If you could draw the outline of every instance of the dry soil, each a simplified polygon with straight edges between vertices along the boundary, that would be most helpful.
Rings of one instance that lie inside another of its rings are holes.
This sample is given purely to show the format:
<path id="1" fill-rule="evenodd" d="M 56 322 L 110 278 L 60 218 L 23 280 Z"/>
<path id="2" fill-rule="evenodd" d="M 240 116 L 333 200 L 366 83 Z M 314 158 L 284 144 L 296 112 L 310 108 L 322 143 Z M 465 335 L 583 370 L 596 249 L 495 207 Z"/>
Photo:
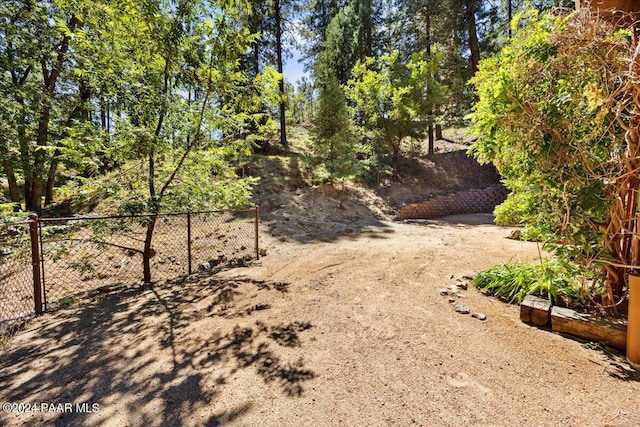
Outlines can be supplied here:
<path id="1" fill-rule="evenodd" d="M 271 236 L 273 229 L 264 227 L 263 243 L 268 255 L 249 267 L 227 270 L 212 276 L 194 275 L 184 281 L 159 284 L 150 291 L 132 290 L 40 317 L 0 349 L 0 402 L 17 404 L 2 408 L 25 412 L 29 404 L 30 413 L 0 413 L 0 425 L 165 426 L 237 425 L 242 426 L 366 426 L 389 425 L 455 426 L 522 425 L 561 426 L 640 426 L 640 375 L 629 368 L 620 355 L 520 323 L 517 308 L 481 294 L 471 287 L 453 304 L 438 289 L 465 281 L 462 277 L 500 262 L 536 259 L 536 244 L 507 239 L 512 229 L 493 226 L 486 214 L 410 223 L 369 220 L 370 224 L 307 237 Z M 465 315 L 454 312 L 454 304 L 464 304 L 472 312 Z M 486 314 L 487 320 L 479 320 L 470 313 Z"/>

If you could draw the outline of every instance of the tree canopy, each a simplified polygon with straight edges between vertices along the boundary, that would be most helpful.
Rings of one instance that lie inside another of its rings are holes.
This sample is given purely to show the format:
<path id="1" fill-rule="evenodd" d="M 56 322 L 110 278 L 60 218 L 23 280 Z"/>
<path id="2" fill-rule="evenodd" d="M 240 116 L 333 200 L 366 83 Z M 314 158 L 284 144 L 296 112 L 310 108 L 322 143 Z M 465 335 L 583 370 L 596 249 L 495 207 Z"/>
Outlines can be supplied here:
<path id="1" fill-rule="evenodd" d="M 348 110 L 349 156 L 356 176 L 369 177 L 371 169 L 392 168 L 396 177 L 403 143 L 424 130 L 432 142 L 435 125 L 460 124 L 474 101 L 472 86 L 467 84 L 481 56 L 489 56 L 506 41 L 509 15 L 523 9 L 524 2 L 372 0 L 283 0 L 264 2 L 196 0 L 133 2 L 129 1 L 7 0 L 0 5 L 0 68 L 2 172 L 13 208 L 40 212 L 43 206 L 52 203 L 60 184 L 101 187 L 113 193 L 125 191 L 120 209 L 129 212 L 208 206 L 236 206 L 248 200 L 251 181 L 234 176 L 237 164 L 280 128 L 280 143 L 286 147 L 286 118 L 298 122 L 318 118 L 330 102 L 341 115 Z M 290 90 L 282 68 L 297 40 L 303 40 L 304 61 L 312 77 Z M 561 5 L 557 2 L 537 2 L 538 9 Z M 340 91 L 349 95 L 338 102 Z"/>

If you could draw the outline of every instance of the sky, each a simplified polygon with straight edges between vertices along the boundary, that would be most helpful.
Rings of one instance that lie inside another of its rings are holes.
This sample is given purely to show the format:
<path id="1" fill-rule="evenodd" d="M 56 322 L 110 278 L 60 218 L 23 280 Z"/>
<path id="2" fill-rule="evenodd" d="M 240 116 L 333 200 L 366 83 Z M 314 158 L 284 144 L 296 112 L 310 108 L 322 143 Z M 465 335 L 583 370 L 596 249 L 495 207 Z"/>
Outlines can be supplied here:
<path id="1" fill-rule="evenodd" d="M 303 72 L 303 64 L 298 62 L 301 56 L 300 49 L 293 48 L 288 51 L 293 55 L 290 59 L 286 60 L 283 71 L 284 73 L 285 80 L 292 84 L 292 85 L 296 86 L 296 82 L 304 76 L 309 77 L 309 73 Z M 293 36 L 297 45 L 300 46 L 305 42 L 296 29 Z M 300 25 L 299 21 L 297 25 Z"/>
<path id="2" fill-rule="evenodd" d="M 309 74 L 303 71 L 303 64 L 298 62 L 300 58 L 300 52 L 296 50 L 291 51 L 293 58 L 288 59 L 284 65 L 284 76 L 287 81 L 296 86 L 296 81 L 300 80 L 304 76 L 309 77 Z"/>

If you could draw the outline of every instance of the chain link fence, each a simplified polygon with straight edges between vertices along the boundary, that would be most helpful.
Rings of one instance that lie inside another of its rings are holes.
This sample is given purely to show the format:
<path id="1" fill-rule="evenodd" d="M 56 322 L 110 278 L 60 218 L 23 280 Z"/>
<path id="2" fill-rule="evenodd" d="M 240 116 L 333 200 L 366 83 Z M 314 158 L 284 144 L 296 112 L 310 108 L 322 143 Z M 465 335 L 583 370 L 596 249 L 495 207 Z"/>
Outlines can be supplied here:
<path id="1" fill-rule="evenodd" d="M 151 215 L 86 217 L 77 218 L 33 219 L 38 227 L 30 235 L 38 241 L 33 249 L 29 231 L 31 222 L 5 225 L 0 227 L 2 257 L 0 289 L 0 323 L 14 318 L 75 303 L 81 299 L 144 284 L 143 264 L 146 237 L 151 223 L 153 223 L 153 235 L 148 255 L 152 283 L 179 278 L 200 270 L 214 270 L 228 266 L 240 265 L 259 257 L 258 238 L 258 207 L 245 210 L 224 210 L 190 213 L 174 213 Z M 41 288 L 42 306 L 39 310 L 34 288 Z M 32 268 L 34 262 L 39 268 Z"/>
<path id="2" fill-rule="evenodd" d="M 30 222 L 25 222 L 7 224 L 0 224 L 0 337 L 10 333 L 27 319 L 34 314 L 34 288 L 30 233 Z"/>

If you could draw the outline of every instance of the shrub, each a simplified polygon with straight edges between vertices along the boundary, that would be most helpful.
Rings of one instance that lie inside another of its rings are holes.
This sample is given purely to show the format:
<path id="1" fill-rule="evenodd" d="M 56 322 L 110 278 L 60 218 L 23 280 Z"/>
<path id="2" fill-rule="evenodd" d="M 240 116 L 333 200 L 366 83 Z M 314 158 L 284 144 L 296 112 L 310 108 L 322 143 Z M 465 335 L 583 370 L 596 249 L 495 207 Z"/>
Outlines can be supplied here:
<path id="1" fill-rule="evenodd" d="M 475 285 L 481 289 L 488 289 L 493 295 L 508 302 L 520 304 L 527 295 L 536 295 L 550 299 L 551 304 L 556 304 L 562 300 L 570 300 L 577 304 L 581 299 L 580 269 L 572 263 L 554 257 L 539 264 L 514 263 L 510 264 L 499 264 L 477 274 L 474 278 Z"/>
<path id="2" fill-rule="evenodd" d="M 527 234 L 555 244 L 556 256 L 575 261 L 585 268 L 604 267 L 608 270 L 609 300 L 620 298 L 625 274 L 612 268 L 616 264 L 633 264 L 634 257 L 629 255 L 632 246 L 626 241 L 634 219 L 636 200 L 628 196 L 636 189 L 637 163 L 635 144 L 626 145 L 625 128 L 633 114 L 634 104 L 640 99 L 629 75 L 629 63 L 634 49 L 629 30 L 620 30 L 584 9 L 568 16 L 557 12 L 540 13 L 532 11 L 520 16 L 521 28 L 497 57 L 483 60 L 472 82 L 477 89 L 479 100 L 470 116 L 480 137 L 470 150 L 482 162 L 494 162 L 513 194 L 496 211 L 497 221 L 525 223 Z"/>

